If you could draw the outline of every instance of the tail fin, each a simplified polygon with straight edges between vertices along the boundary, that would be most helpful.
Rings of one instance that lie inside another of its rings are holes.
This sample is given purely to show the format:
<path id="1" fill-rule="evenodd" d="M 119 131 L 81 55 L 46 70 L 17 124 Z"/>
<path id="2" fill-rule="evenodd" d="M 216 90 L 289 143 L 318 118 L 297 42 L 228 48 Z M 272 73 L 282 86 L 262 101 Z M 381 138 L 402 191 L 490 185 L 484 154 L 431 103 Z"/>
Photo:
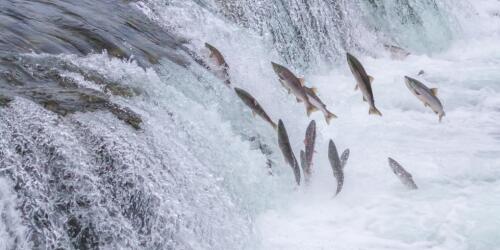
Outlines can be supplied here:
<path id="1" fill-rule="evenodd" d="M 375 114 L 381 116 L 382 116 L 382 113 L 375 107 L 370 107 L 369 112 L 369 114 Z"/>
<path id="2" fill-rule="evenodd" d="M 439 122 L 441 122 L 442 121 L 442 117 L 445 116 L 445 113 L 443 112 L 439 114 Z"/>
<path id="3" fill-rule="evenodd" d="M 316 107 L 309 103 L 309 105 L 307 105 L 306 111 L 307 113 L 308 118 L 311 114 L 312 113 L 316 111 L 318 111 L 318 109 Z"/>
<path id="4" fill-rule="evenodd" d="M 327 124 L 330 124 L 330 120 L 333 118 L 337 118 L 338 117 L 334 114 L 328 111 L 326 111 L 325 118 Z"/>

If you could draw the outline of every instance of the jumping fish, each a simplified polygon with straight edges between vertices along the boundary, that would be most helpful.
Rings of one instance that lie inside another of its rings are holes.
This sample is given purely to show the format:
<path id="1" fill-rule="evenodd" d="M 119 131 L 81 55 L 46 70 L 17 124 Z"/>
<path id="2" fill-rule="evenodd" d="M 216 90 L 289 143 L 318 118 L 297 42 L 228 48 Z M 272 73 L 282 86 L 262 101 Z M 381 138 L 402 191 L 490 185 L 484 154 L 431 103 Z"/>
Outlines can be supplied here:
<path id="1" fill-rule="evenodd" d="M 220 76 L 224 81 L 226 85 L 230 86 L 231 85 L 230 76 L 228 72 L 229 68 L 229 67 L 224 58 L 222 54 L 218 49 L 211 45 L 207 43 L 205 43 L 205 47 L 209 49 L 210 51 L 210 55 L 209 57 L 214 60 L 215 64 L 219 67 L 220 67 L 220 71 L 217 71 L 222 73 L 222 76 Z"/>
<path id="2" fill-rule="evenodd" d="M 410 77 L 405 76 L 405 83 L 408 88 L 419 100 L 423 102 L 425 106 L 429 106 L 438 116 L 441 123 L 442 118 L 445 114 L 443 107 L 440 101 L 437 97 L 437 88 L 433 88 L 429 89 L 429 88 L 419 81 Z"/>
<path id="3" fill-rule="evenodd" d="M 410 53 L 406 50 L 400 47 L 393 45 L 384 44 L 384 48 L 388 51 L 390 52 L 392 60 L 393 59 L 401 60 L 404 59 L 410 55 Z"/>
<path id="4" fill-rule="evenodd" d="M 338 153 L 338 152 L 334 143 L 333 140 L 330 140 L 329 143 L 328 157 L 333 171 L 333 174 L 337 181 L 337 187 L 336 194 L 334 195 L 338 195 L 341 191 L 343 186 L 344 180 L 344 175 L 340 159 Z"/>
<path id="5" fill-rule="evenodd" d="M 236 93 L 243 102 L 251 109 L 254 116 L 257 115 L 259 116 L 267 122 L 275 129 L 277 129 L 277 126 L 267 114 L 261 106 L 252 95 L 245 91 L 245 90 L 238 88 L 234 87 Z"/>
<path id="6" fill-rule="evenodd" d="M 351 71 L 355 78 L 357 82 L 357 86 L 361 91 L 363 95 L 363 100 L 368 102 L 370 106 L 369 114 L 376 114 L 382 116 L 381 112 L 375 107 L 375 103 L 371 85 L 373 78 L 368 76 L 364 68 L 359 61 L 359 60 L 349 53 L 346 53 L 349 66 Z"/>
<path id="7" fill-rule="evenodd" d="M 312 172 L 312 160 L 314 152 L 315 143 L 316 135 L 316 124 L 314 120 L 312 120 L 308 126 L 306 130 L 305 138 L 304 140 L 305 148 L 304 157 L 304 161 L 301 160 L 304 175 L 306 183 L 307 182 L 309 182 Z"/>
<path id="8" fill-rule="evenodd" d="M 407 188 L 412 189 L 418 189 L 418 188 L 413 179 L 411 174 L 404 169 L 400 164 L 393 159 L 389 157 L 388 159 L 389 165 L 394 173 Z"/>
<path id="9" fill-rule="evenodd" d="M 300 185 L 300 168 L 292 150 L 287 133 L 287 132 L 283 123 L 282 120 L 279 120 L 278 125 L 278 143 L 283 155 L 286 162 L 292 169 L 294 173 L 297 185 Z"/>
<path id="10" fill-rule="evenodd" d="M 312 104 L 318 109 L 322 111 L 325 117 L 327 124 L 329 124 L 331 119 L 333 118 L 337 118 L 337 116 L 329 111 L 326 106 L 316 94 L 316 89 L 303 86 L 309 99 L 311 103 Z"/>
<path id="11" fill-rule="evenodd" d="M 278 76 L 281 83 L 288 91 L 289 93 L 293 93 L 296 97 L 298 102 L 304 102 L 306 108 L 307 116 L 310 116 L 310 114 L 318 109 L 313 105 L 309 99 L 307 94 L 303 86 L 304 82 L 303 80 L 296 77 L 290 70 L 283 66 L 272 62 L 273 69 Z"/>

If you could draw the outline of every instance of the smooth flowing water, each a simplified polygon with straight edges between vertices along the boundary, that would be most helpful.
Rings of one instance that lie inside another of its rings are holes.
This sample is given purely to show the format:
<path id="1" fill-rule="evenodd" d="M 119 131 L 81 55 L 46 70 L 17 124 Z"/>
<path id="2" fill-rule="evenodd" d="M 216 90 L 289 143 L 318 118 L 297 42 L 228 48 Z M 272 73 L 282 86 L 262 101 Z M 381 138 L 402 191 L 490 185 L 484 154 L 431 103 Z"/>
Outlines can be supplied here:
<path id="1" fill-rule="evenodd" d="M 299 0 L 279 1 L 219 0 L 79 1 L 34 1 L 10 0 L 0 2 L 0 249 L 478 249 L 499 249 L 500 241 L 500 94 L 500 2 L 494 0 L 468 1 Z M 274 121 L 284 121 L 296 158 L 303 147 L 305 129 L 312 118 L 317 122 L 318 132 L 311 184 L 297 187 L 277 145 L 277 133 L 259 117 L 254 117 L 230 87 L 199 64 L 208 57 L 205 41 L 219 48 L 227 61 L 232 84 L 251 93 Z M 304 107 L 280 85 L 270 63 L 279 62 L 305 78 L 307 86 L 317 87 L 319 97 L 338 118 L 328 125 L 319 111 L 307 118 Z M 368 106 L 354 89 L 355 81 L 346 62 L 345 51 L 356 55 L 374 80 L 372 86 L 377 106 L 383 117 L 368 115 Z M 406 88 L 403 76 L 411 76 L 438 90 L 446 115 L 442 122 Z M 339 150 L 350 148 L 343 191 L 334 198 L 336 183 L 327 157 L 328 140 L 333 139 Z M 419 190 L 407 191 L 390 169 L 386 157 L 397 159 L 413 176 Z M 412 53 L 404 60 L 392 60 L 383 44 L 399 45 Z"/>

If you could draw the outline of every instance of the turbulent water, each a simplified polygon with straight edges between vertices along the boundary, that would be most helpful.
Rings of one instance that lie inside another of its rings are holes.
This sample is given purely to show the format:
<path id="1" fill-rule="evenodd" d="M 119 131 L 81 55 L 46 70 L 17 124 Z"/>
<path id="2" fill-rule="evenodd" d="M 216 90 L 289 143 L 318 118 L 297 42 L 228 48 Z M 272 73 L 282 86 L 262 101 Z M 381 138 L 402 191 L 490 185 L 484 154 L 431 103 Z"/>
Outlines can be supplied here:
<path id="1" fill-rule="evenodd" d="M 0 6 L 0 249 L 475 249 L 500 249 L 500 207 L 500 70 L 500 2 L 493 0 L 396 0 L 290 0 L 286 1 L 214 0 L 82 1 L 2 0 Z M 206 68 L 208 53 L 205 41 L 219 48 L 227 61 L 232 84 L 251 93 L 273 120 L 283 119 L 297 159 L 309 120 L 316 120 L 318 133 L 311 184 L 298 187 L 278 148 L 276 131 L 250 111 L 224 82 Z M 298 103 L 280 86 L 270 62 L 282 63 L 307 80 L 305 85 L 317 87 L 320 99 L 339 117 L 327 126 L 320 111 L 307 118 L 302 102 Z M 383 117 L 370 116 L 345 59 L 346 51 L 358 57 L 374 80 L 372 85 L 376 104 Z M 442 122 L 406 88 L 403 76 L 412 76 L 437 89 L 446 114 Z M 350 148 L 343 191 L 334 198 L 336 185 L 327 155 L 328 140 L 333 139 L 339 150 Z M 419 190 L 407 191 L 390 169 L 386 157 L 397 159 L 413 176 Z M 405 60 L 393 60 L 383 44 L 399 45 L 412 53 Z"/>

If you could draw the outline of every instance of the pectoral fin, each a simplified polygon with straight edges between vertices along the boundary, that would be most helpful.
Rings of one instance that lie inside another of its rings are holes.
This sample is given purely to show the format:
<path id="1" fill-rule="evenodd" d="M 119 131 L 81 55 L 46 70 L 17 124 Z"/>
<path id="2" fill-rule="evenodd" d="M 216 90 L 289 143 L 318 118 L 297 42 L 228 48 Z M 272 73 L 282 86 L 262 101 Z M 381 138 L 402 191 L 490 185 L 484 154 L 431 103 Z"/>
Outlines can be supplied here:
<path id="1" fill-rule="evenodd" d="M 358 88 L 358 84 L 356 84 L 354 89 L 355 91 L 358 90 L 359 86 Z"/>
<path id="2" fill-rule="evenodd" d="M 368 76 L 368 77 L 371 84 L 374 80 L 374 77 L 373 77 L 369 75 Z"/>
<path id="3" fill-rule="evenodd" d="M 302 102 L 302 100 L 298 98 L 296 98 L 297 102 L 300 103 Z"/>
<path id="4" fill-rule="evenodd" d="M 430 90 L 433 96 L 437 96 L 438 90 L 437 88 L 431 88 Z"/>
<path id="5" fill-rule="evenodd" d="M 304 78 L 298 78 L 301 85 L 302 86 L 304 86 L 305 80 Z"/>
<path id="6" fill-rule="evenodd" d="M 315 94 L 317 94 L 317 88 L 313 87 L 311 87 L 310 90 Z"/>
<path id="7" fill-rule="evenodd" d="M 366 102 L 368 101 L 366 99 L 363 95 L 363 101 Z"/>

